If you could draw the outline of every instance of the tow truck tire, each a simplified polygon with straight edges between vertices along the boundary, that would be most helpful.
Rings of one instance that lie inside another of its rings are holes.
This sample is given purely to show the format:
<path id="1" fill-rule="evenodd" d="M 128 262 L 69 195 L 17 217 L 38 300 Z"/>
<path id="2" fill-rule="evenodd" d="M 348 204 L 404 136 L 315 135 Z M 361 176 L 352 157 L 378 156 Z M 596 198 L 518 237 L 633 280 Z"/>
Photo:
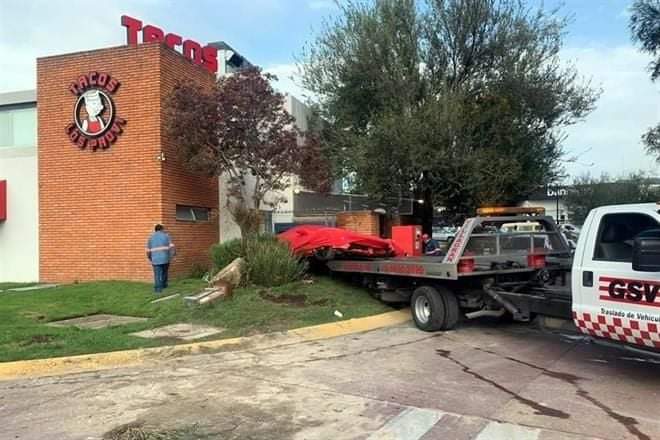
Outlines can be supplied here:
<path id="1" fill-rule="evenodd" d="M 421 286 L 415 290 L 411 298 L 411 313 L 416 326 L 421 330 L 430 332 L 440 330 L 445 327 L 446 307 L 441 294 L 435 288 L 428 286 Z"/>
<path id="2" fill-rule="evenodd" d="M 441 329 L 448 330 L 453 329 L 458 323 L 460 319 L 460 307 L 456 295 L 451 291 L 443 287 L 438 287 L 438 291 L 442 297 L 445 307 L 445 320 L 444 325 Z"/>

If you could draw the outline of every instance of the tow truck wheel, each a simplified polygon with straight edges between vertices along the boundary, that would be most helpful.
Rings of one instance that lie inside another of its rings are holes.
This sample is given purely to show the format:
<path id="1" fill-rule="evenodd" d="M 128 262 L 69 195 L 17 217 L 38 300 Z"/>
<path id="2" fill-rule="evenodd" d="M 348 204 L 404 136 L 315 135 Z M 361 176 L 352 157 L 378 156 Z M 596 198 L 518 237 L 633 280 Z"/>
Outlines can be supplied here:
<path id="1" fill-rule="evenodd" d="M 460 310 L 457 298 L 452 292 L 445 288 L 441 287 L 421 286 L 414 291 L 411 300 L 411 309 L 414 322 L 419 329 L 426 331 L 448 330 L 456 326 L 460 317 Z"/>
<path id="2" fill-rule="evenodd" d="M 438 287 L 438 291 L 442 297 L 445 307 L 445 320 L 443 328 L 445 330 L 449 330 L 454 328 L 458 323 L 460 319 L 460 308 L 457 297 L 452 291 L 443 287 Z"/>

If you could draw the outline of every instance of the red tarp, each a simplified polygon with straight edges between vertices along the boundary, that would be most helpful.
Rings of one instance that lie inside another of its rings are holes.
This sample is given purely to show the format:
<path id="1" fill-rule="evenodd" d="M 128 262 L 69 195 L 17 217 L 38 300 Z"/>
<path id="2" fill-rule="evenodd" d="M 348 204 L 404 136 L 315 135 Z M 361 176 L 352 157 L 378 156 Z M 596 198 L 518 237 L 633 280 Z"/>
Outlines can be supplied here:
<path id="1" fill-rule="evenodd" d="M 312 255 L 314 251 L 328 248 L 351 255 L 375 256 L 376 257 L 399 256 L 404 254 L 403 250 L 390 240 L 372 236 L 356 233 L 348 230 L 322 226 L 304 225 L 294 227 L 278 235 L 280 239 L 288 243 L 292 250 L 297 254 L 308 256 Z"/>

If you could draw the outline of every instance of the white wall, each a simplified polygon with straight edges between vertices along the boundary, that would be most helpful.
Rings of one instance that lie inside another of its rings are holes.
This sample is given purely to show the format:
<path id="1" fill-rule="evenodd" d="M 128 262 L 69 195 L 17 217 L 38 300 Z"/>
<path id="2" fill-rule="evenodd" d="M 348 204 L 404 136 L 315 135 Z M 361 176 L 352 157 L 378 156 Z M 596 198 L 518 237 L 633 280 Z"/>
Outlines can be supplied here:
<path id="1" fill-rule="evenodd" d="M 286 94 L 284 107 L 287 112 L 294 117 L 296 126 L 300 131 L 306 132 L 308 128 L 308 120 L 311 115 L 311 109 L 306 105 L 290 94 Z"/>
<path id="2" fill-rule="evenodd" d="M 238 226 L 234 221 L 227 207 L 227 186 L 226 182 L 227 180 L 226 176 L 221 176 L 219 180 L 219 232 L 220 242 L 225 242 L 236 238 L 240 238 L 241 236 L 240 230 Z"/>
<path id="3" fill-rule="evenodd" d="M 270 192 L 266 194 L 265 199 L 267 201 L 283 198 L 285 199 L 277 205 L 275 211 L 269 206 L 262 206 L 261 209 L 265 211 L 272 211 L 272 223 L 289 223 L 293 222 L 293 200 L 294 190 L 297 186 L 297 178 L 291 175 L 286 189 L 280 192 Z M 227 207 L 227 193 L 226 176 L 219 178 L 220 214 L 219 222 L 220 232 L 220 242 L 224 242 L 232 239 L 241 237 L 240 229 L 231 216 Z M 246 176 L 246 189 L 251 192 L 254 187 L 254 178 L 251 176 Z"/>
<path id="4" fill-rule="evenodd" d="M 38 185 L 37 152 L 36 148 L 22 147 L 20 148 L 0 148 L 0 180 L 7 180 L 7 219 L 0 222 L 0 282 L 26 282 L 39 281 L 38 224 Z"/>

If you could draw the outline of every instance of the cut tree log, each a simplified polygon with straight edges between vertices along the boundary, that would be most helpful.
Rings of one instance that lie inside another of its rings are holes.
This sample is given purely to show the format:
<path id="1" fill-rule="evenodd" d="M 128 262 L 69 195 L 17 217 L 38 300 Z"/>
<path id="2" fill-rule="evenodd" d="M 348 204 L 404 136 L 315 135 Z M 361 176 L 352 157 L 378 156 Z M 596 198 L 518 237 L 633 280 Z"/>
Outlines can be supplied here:
<path id="1" fill-rule="evenodd" d="M 188 303 L 201 305 L 210 303 L 222 298 L 230 298 L 233 293 L 233 289 L 239 285 L 241 280 L 241 275 L 244 262 L 243 258 L 237 258 L 219 272 L 207 283 L 210 285 L 197 295 L 192 296 L 188 296 L 184 298 Z"/>
<path id="2" fill-rule="evenodd" d="M 243 258 L 237 258 L 221 270 L 210 280 L 209 285 L 213 286 L 217 285 L 219 281 L 223 281 L 235 287 L 239 285 L 241 281 L 242 270 L 244 263 L 245 265 Z"/>
<path id="3" fill-rule="evenodd" d="M 207 304 L 217 300 L 221 298 L 230 298 L 233 292 L 233 288 L 232 285 L 221 280 L 220 280 L 214 290 L 199 300 L 199 304 Z"/>
<path id="4" fill-rule="evenodd" d="M 175 298 L 180 296 L 181 295 L 177 293 L 175 294 L 170 295 L 160 298 L 155 299 L 149 302 L 152 304 L 167 301 Z"/>

